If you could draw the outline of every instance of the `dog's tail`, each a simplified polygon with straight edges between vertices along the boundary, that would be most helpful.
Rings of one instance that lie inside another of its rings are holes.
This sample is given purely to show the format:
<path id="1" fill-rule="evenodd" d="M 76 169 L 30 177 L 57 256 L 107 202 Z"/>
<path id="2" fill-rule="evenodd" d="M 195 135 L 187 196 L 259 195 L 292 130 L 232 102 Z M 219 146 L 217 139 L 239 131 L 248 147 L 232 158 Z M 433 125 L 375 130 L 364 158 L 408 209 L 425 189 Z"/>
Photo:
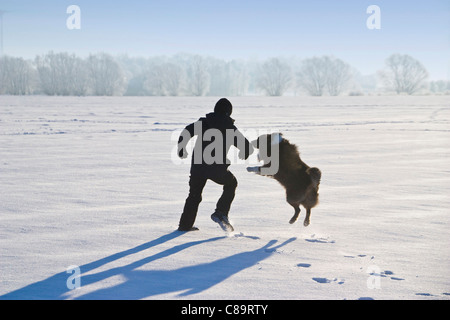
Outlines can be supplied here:
<path id="1" fill-rule="evenodd" d="M 320 183 L 322 173 L 321 172 L 318 168 L 308 168 L 306 172 L 310 177 L 314 185 L 317 187 Z"/>

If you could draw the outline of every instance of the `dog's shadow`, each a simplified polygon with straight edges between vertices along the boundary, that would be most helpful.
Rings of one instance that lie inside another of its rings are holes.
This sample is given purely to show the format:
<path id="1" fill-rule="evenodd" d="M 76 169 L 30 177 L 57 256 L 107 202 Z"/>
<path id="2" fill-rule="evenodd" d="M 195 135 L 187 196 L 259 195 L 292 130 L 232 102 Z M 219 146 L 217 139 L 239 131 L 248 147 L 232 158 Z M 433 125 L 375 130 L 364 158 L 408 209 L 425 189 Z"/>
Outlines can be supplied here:
<path id="1" fill-rule="evenodd" d="M 114 276 L 122 276 L 123 282 L 114 286 L 98 289 L 80 296 L 76 299 L 127 299 L 132 300 L 150 297 L 161 294 L 180 292 L 179 296 L 186 296 L 199 293 L 220 283 L 230 277 L 248 268 L 269 257 L 276 250 L 297 239 L 292 238 L 276 246 L 276 240 L 270 241 L 265 245 L 255 250 L 242 252 L 216 261 L 178 268 L 173 270 L 139 270 L 139 268 L 152 262 L 180 252 L 191 247 L 228 238 L 226 237 L 218 237 L 181 244 L 153 255 L 131 263 L 125 266 L 117 267 L 89 275 L 83 275 L 111 262 L 171 240 L 183 234 L 183 233 L 176 231 L 131 249 L 120 252 L 80 267 L 81 273 L 81 286 L 95 285 L 102 281 Z M 69 274 L 61 272 L 43 281 L 32 284 L 23 288 L 1 296 L 0 299 L 49 299 L 54 300 L 67 298 L 71 293 L 66 284 Z"/>

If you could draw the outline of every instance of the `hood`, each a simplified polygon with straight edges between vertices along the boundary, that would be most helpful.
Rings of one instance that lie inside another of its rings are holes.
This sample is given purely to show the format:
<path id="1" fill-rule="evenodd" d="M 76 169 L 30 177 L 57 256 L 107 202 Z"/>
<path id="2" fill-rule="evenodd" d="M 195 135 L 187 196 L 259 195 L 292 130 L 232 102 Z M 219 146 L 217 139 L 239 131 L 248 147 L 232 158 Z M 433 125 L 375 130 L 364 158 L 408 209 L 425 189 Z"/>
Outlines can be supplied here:
<path id="1" fill-rule="evenodd" d="M 220 130 L 231 129 L 233 129 L 235 120 L 228 116 L 224 114 L 212 113 L 210 113 L 206 115 L 206 121 L 207 123 L 209 128 L 216 128 Z"/>

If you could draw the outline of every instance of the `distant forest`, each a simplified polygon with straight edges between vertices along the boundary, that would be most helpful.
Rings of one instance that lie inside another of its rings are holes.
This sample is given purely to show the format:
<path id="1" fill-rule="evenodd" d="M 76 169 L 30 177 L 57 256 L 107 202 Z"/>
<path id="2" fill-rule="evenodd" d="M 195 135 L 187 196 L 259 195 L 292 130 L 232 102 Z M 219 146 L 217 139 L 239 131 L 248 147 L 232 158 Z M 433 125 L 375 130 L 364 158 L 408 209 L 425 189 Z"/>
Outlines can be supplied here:
<path id="1" fill-rule="evenodd" d="M 274 57 L 261 62 L 249 60 L 234 60 L 228 61 L 207 56 L 184 54 L 143 58 L 124 56 L 113 56 L 106 53 L 92 54 L 85 58 L 78 57 L 74 54 L 49 52 L 32 60 L 7 56 L 0 57 L 0 95 L 17 95 L 100 96 L 233 96 L 260 95 L 274 96 L 291 95 L 333 96 L 344 95 L 391 94 L 450 94 L 450 81 L 428 81 L 428 72 L 419 61 L 408 55 L 394 54 L 386 58 L 385 65 L 374 75 L 362 75 L 353 67 L 340 59 L 331 56 L 313 57 L 305 59 Z"/>

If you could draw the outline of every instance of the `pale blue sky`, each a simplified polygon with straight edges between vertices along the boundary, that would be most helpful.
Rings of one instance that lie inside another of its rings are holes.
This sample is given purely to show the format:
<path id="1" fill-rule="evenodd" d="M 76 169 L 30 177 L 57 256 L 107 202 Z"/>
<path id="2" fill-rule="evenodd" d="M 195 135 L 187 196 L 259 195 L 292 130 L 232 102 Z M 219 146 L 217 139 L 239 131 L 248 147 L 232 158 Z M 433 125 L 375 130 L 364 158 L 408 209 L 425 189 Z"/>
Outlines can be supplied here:
<path id="1" fill-rule="evenodd" d="M 133 0 L 119 1 L 81 0 L 0 0 L 0 10 L 7 10 L 4 19 L 4 54 L 29 58 L 51 51 L 67 51 L 82 55 L 103 51 L 115 54 L 128 54 L 132 56 L 151 56 L 163 54 L 171 55 L 182 52 L 213 56 L 226 59 L 249 58 L 262 60 L 268 57 L 278 56 L 306 58 L 316 55 L 331 54 L 348 62 L 365 74 L 373 73 L 382 68 L 386 57 L 393 53 L 407 53 L 420 60 L 429 70 L 431 79 L 450 79 L 450 0 L 411 1 L 401 0 L 342 0 L 338 1 L 258 0 L 175 0 L 141 1 Z M 81 30 L 68 30 L 66 26 L 67 6 L 75 4 L 81 8 Z M 367 7 L 374 4 L 381 8 L 381 30 L 370 30 L 366 28 Z"/>

